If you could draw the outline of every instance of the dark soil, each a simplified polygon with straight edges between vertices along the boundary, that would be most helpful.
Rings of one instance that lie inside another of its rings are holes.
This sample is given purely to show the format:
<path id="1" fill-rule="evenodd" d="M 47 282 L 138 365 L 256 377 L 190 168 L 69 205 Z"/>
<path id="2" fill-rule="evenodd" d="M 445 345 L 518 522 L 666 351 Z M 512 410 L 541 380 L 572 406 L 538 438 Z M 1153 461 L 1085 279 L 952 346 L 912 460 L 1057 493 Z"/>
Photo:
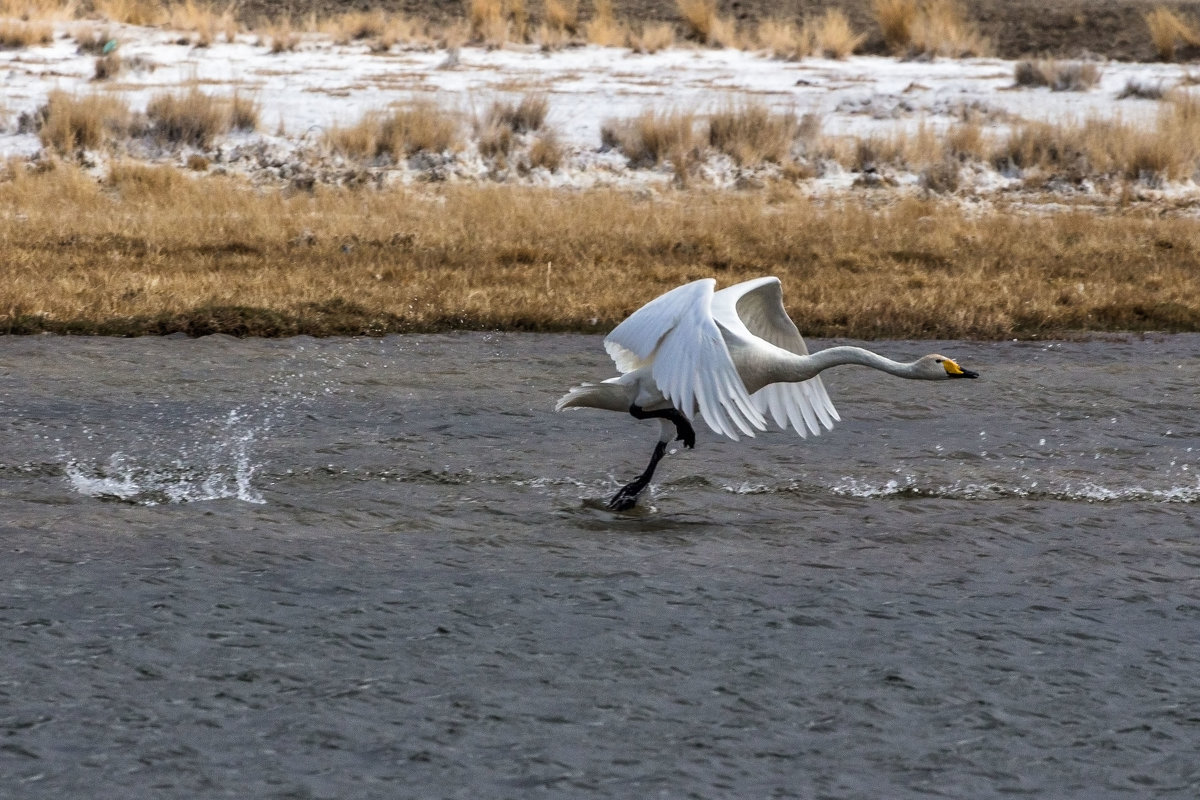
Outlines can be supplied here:
<path id="1" fill-rule="evenodd" d="M 1089 56 L 1128 61 L 1154 61 L 1157 57 L 1144 20 L 1145 13 L 1162 5 L 1192 20 L 1200 19 L 1200 0 L 974 0 L 962 3 L 968 16 L 991 41 L 997 56 L 1014 59 L 1029 56 L 1072 58 Z M 284 16 L 302 18 L 314 12 L 323 15 L 378 8 L 440 23 L 465 16 L 470 0 L 244 0 L 239 5 L 241 16 L 249 22 Z M 856 30 L 870 34 L 863 52 L 883 53 L 883 42 L 871 12 L 871 0 L 718 0 L 719 11 L 749 26 L 771 17 L 797 20 L 820 15 L 828 8 L 841 7 L 847 14 Z M 629 21 L 681 21 L 675 0 L 613 0 L 617 17 Z M 541 9 L 541 0 L 528 0 L 527 4 L 531 17 L 536 21 Z M 581 19 L 589 18 L 592 0 L 580 0 Z M 1200 53 L 1181 53 L 1194 58 Z"/>

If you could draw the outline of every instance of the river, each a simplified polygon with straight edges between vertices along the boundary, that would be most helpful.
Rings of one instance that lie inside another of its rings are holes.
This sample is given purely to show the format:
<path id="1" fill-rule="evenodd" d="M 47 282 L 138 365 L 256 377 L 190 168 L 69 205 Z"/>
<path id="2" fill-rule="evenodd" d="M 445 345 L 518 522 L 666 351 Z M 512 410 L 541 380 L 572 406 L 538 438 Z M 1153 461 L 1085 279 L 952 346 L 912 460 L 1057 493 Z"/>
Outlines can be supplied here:
<path id="1" fill-rule="evenodd" d="M 818 438 L 775 432 L 731 443 L 699 424 L 696 450 L 669 453 L 636 511 L 609 513 L 604 500 L 646 466 L 658 424 L 600 411 L 553 412 L 554 401 L 572 384 L 613 374 L 597 336 L 472 333 L 366 339 L 0 337 L 0 631 L 0 797 L 639 798 L 1198 797 L 1200 789 L 1200 431 L 1197 424 L 1200 336 L 1107 336 L 1068 342 L 873 342 L 868 346 L 905 361 L 935 350 L 982 374 L 976 381 L 909 382 L 851 366 L 826 373 L 826 386 L 844 421 Z"/>

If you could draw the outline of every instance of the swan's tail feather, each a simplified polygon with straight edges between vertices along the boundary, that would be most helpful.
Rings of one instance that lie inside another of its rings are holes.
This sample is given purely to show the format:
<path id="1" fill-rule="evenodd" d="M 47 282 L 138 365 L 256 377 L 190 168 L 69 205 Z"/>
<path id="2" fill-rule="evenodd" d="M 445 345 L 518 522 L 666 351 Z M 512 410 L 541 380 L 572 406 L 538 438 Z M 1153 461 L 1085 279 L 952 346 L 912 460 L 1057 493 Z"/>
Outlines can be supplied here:
<path id="1" fill-rule="evenodd" d="M 619 384 L 606 382 L 604 383 L 586 383 L 573 387 L 556 403 L 555 410 L 560 411 L 570 408 L 595 408 L 620 412 L 628 412 L 631 402 L 627 388 Z"/>

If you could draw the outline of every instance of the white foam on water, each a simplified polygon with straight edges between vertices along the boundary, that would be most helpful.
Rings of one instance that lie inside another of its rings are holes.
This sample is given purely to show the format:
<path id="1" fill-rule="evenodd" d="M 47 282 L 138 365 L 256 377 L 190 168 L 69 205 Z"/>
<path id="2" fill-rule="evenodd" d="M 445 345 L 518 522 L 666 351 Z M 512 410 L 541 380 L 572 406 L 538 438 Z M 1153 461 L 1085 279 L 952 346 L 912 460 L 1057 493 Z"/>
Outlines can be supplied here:
<path id="1" fill-rule="evenodd" d="M 863 498 L 877 498 L 901 496 L 973 500 L 1016 498 L 1047 499 L 1088 502 L 1110 502 L 1135 501 L 1177 503 L 1200 503 L 1200 484 L 1151 488 L 1139 485 L 1129 486 L 1108 486 L 1091 482 L 1055 486 L 1036 481 L 1027 486 L 959 481 L 948 484 L 924 484 L 911 476 L 901 480 L 894 479 L 878 482 L 846 476 L 829 488 L 836 495 Z"/>
<path id="2" fill-rule="evenodd" d="M 122 501 L 142 505 L 175 504 L 230 499 L 261 505 L 266 501 L 252 484 L 253 477 L 262 465 L 253 461 L 252 453 L 256 438 L 268 429 L 267 421 L 249 419 L 238 409 L 234 409 L 223 419 L 203 428 L 215 428 L 215 439 L 179 447 L 175 457 L 166 462 L 162 444 L 152 455 L 132 455 L 124 451 L 115 451 L 104 461 L 92 461 L 65 455 L 65 473 L 73 489 L 84 496 Z"/>

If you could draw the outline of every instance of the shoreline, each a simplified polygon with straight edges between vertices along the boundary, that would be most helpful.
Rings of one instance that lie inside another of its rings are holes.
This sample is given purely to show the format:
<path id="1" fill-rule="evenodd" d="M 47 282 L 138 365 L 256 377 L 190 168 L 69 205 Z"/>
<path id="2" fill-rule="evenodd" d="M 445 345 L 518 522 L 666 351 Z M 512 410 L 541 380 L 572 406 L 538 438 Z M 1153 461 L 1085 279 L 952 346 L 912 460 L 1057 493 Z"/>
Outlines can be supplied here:
<path id="1" fill-rule="evenodd" d="M 126 335 L 227 333 L 236 336 L 353 335 L 461 330 L 605 332 L 654 296 L 687 281 L 714 275 L 722 286 L 765 274 L 781 277 L 786 305 L 805 335 L 816 337 L 1001 340 L 1097 332 L 1200 332 L 1200 221 L 1191 216 L 1165 217 L 1140 208 L 1032 215 L 1021 205 L 995 207 L 982 214 L 945 198 L 857 196 L 818 201 L 796 192 L 680 192 L 659 196 L 609 190 L 572 191 L 500 185 L 370 189 L 322 188 L 306 193 L 264 192 L 233 179 L 99 182 L 76 170 L 64 168 L 0 184 L 0 234 L 10 263 L 8 279 L 0 289 L 0 332 Z"/>

